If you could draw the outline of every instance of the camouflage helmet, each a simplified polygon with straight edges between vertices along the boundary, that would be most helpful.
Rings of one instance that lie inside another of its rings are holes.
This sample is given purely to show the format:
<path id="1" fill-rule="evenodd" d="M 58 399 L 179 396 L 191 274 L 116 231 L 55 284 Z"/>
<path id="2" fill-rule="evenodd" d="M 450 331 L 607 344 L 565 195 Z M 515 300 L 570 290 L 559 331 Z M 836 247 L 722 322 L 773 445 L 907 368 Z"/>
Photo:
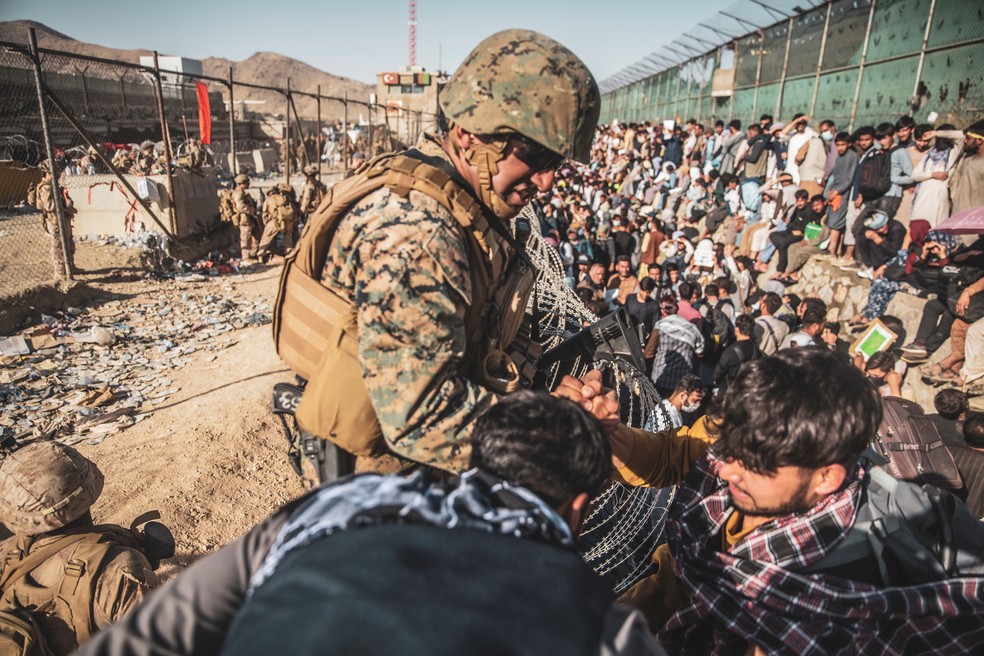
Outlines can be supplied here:
<path id="1" fill-rule="evenodd" d="M 466 58 L 441 92 L 441 107 L 445 114 L 468 132 L 488 135 L 517 133 L 565 157 L 587 163 L 590 157 L 590 149 L 600 110 L 600 93 L 595 79 L 582 61 L 563 45 L 544 35 L 528 30 L 512 29 L 496 33 L 482 41 Z"/>
<path id="2" fill-rule="evenodd" d="M 247 184 L 250 180 L 249 176 L 242 173 L 235 176 L 234 181 L 236 185 L 242 184 Z"/>
<path id="3" fill-rule="evenodd" d="M 279 191 L 288 194 L 293 193 L 293 187 L 289 183 L 283 182 L 277 184 L 276 187 Z"/>
<path id="4" fill-rule="evenodd" d="M 95 503 L 103 488 L 104 476 L 97 466 L 73 448 L 51 440 L 32 443 L 19 449 L 6 457 L 0 467 L 0 515 L 4 524 L 16 534 L 34 535 L 58 529 L 81 517 Z"/>

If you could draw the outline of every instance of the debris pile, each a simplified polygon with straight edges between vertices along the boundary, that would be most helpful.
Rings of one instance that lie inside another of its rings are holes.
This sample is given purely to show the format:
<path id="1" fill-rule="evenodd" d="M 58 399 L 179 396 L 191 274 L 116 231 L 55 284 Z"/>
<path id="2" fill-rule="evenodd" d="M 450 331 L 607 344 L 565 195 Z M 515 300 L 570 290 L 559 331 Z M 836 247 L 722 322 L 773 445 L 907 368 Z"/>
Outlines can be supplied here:
<path id="1" fill-rule="evenodd" d="M 271 309 L 268 301 L 233 298 L 210 288 L 192 289 L 162 290 L 154 301 L 114 300 L 92 308 L 70 308 L 56 317 L 42 315 L 43 323 L 20 334 L 0 339 L 0 439 L 54 438 L 71 445 L 83 441 L 93 443 L 139 422 L 179 391 L 172 379 L 173 372 L 188 364 L 191 354 L 207 350 L 206 362 L 216 359 L 217 352 L 236 343 L 234 331 L 253 325 L 269 323 Z"/>

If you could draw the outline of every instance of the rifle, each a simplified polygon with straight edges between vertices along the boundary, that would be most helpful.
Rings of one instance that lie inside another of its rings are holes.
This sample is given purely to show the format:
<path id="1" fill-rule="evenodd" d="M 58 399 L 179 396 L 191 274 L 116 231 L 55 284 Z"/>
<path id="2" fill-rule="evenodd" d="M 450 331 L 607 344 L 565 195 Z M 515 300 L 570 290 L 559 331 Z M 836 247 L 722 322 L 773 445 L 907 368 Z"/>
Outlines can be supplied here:
<path id="1" fill-rule="evenodd" d="M 538 369 L 545 371 L 551 366 L 559 362 L 569 361 L 579 357 L 591 362 L 599 359 L 613 361 L 620 360 L 632 365 L 638 370 L 644 372 L 646 368 L 639 327 L 635 325 L 625 308 L 619 308 L 617 311 L 602 318 L 568 338 L 557 346 L 543 353 L 537 364 Z"/>

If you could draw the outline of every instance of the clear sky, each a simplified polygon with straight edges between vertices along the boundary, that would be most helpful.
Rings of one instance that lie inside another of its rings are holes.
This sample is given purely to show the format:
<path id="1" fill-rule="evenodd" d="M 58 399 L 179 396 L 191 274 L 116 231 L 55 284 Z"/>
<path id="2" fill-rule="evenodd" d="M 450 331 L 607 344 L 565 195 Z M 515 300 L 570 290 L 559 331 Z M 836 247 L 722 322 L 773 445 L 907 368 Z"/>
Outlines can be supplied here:
<path id="1" fill-rule="evenodd" d="M 0 20 L 32 19 L 81 41 L 122 49 L 144 48 L 165 54 L 201 59 L 212 55 L 239 61 L 258 51 L 272 51 L 304 61 L 330 73 L 373 83 L 377 72 L 392 70 L 408 63 L 408 0 L 235 0 L 166 0 L 158 3 L 115 0 L 0 0 Z M 498 30 L 517 27 L 537 30 L 555 38 L 580 56 L 600 81 L 649 54 L 654 49 L 732 5 L 755 9 L 747 0 L 626 0 L 611 2 L 598 0 L 418 0 L 418 64 L 430 69 L 453 70 L 479 40 Z"/>

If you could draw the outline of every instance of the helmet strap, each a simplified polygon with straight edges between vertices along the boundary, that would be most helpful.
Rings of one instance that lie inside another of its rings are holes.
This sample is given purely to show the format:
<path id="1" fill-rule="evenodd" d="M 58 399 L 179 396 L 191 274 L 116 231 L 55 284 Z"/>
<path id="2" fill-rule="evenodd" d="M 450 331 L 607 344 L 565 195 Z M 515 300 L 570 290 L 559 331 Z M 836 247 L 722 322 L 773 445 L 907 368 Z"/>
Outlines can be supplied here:
<path id="1" fill-rule="evenodd" d="M 505 158 L 504 151 L 508 142 L 504 140 L 487 143 L 474 139 L 467 149 L 462 149 L 453 133 L 454 123 L 450 124 L 452 135 L 451 144 L 456 153 L 460 153 L 467 162 L 478 169 L 480 200 L 501 220 L 508 221 L 517 215 L 519 211 L 508 204 L 493 188 L 492 178 L 498 173 L 498 163 Z"/>

